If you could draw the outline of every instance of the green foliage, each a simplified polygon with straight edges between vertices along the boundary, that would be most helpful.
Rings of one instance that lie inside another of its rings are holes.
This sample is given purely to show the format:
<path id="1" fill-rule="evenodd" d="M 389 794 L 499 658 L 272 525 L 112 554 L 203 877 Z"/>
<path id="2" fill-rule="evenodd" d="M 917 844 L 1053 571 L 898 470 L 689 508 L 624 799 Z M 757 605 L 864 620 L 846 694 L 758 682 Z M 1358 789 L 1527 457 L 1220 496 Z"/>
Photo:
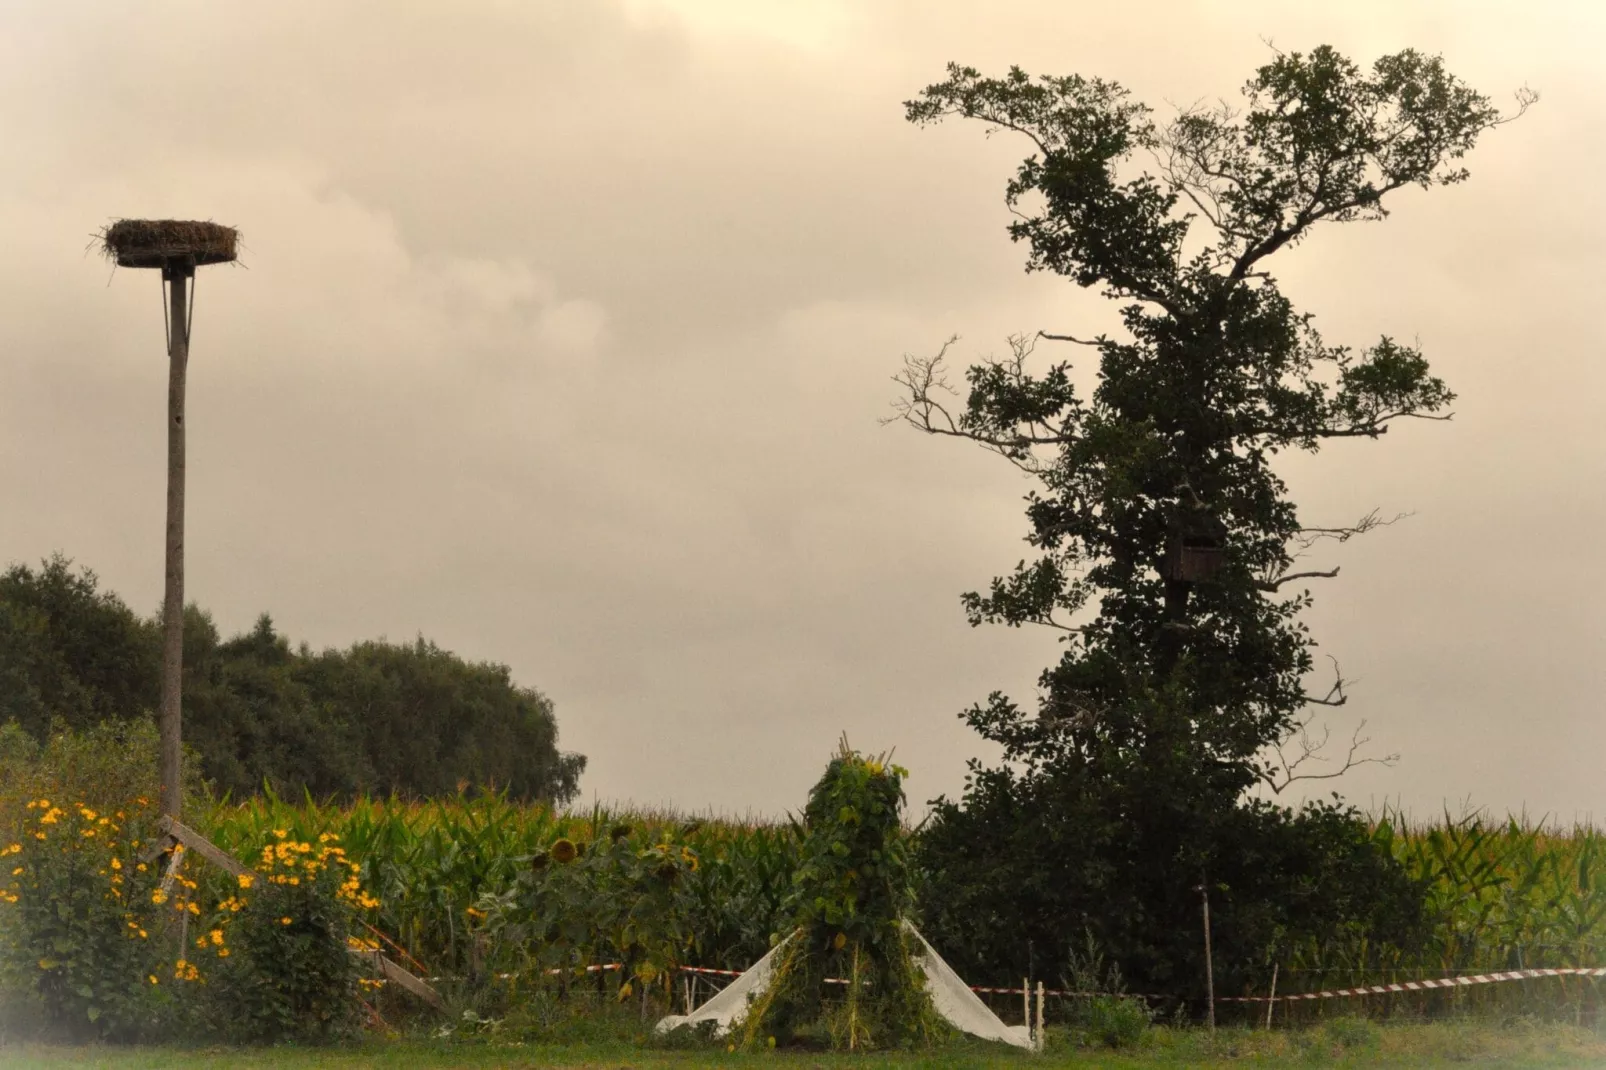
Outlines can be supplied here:
<path id="1" fill-rule="evenodd" d="M 1089 786 L 1085 778 L 1017 775 L 1005 769 L 974 774 L 963 807 L 941 801 L 919 838 L 925 932 L 961 974 L 980 983 L 1000 984 L 1033 972 L 1051 977 L 1070 972 L 1074 959 L 1066 933 L 1087 932 L 1141 991 L 1203 997 L 1204 974 L 1198 869 L 1164 865 L 1182 843 L 1194 838 L 1210 845 L 1210 896 L 1217 992 L 1264 992 L 1271 969 L 1268 952 L 1286 953 L 1294 946 L 1347 946 L 1358 938 L 1408 954 L 1421 940 L 1423 884 L 1376 842 L 1359 814 L 1335 804 L 1313 804 L 1296 813 L 1259 803 L 1203 814 L 1190 813 L 1155 784 L 1145 798 L 1128 782 Z"/>
<path id="2" fill-rule="evenodd" d="M 532 856 L 510 890 L 484 896 L 470 915 L 483 919 L 482 934 L 489 970 L 514 972 L 525 989 L 562 992 L 583 981 L 590 967 L 619 963 L 610 985 L 618 1001 L 653 992 L 658 1006 L 667 1006 L 674 998 L 675 969 L 692 961 L 696 945 L 695 916 L 688 885 L 700 866 L 698 855 L 666 826 L 654 837 L 638 837 L 631 826 L 620 824 L 590 843 L 576 843 L 563 836 Z"/>
<path id="3" fill-rule="evenodd" d="M 42 743 L 26 732 L 15 722 L 0 725 L 0 835 L 15 838 L 28 814 L 25 803 L 42 797 L 79 800 L 98 810 L 115 810 L 128 800 L 142 795 L 154 799 L 158 796 L 158 733 L 152 721 L 102 721 L 82 730 L 73 730 L 58 721 Z M 197 796 L 202 788 L 195 761 L 187 762 L 186 795 Z"/>
<path id="4" fill-rule="evenodd" d="M 113 593 L 99 591 L 96 575 L 86 568 L 73 572 L 71 561 L 57 554 L 35 570 L 16 564 L 0 575 L 0 723 L 15 721 L 38 740 L 44 738 L 55 720 L 81 730 L 106 719 L 127 720 L 157 705 L 160 683 L 159 633 L 152 622 L 141 620 Z"/>
<path id="5" fill-rule="evenodd" d="M 1301 989 L 1410 981 L 1458 974 L 1549 967 L 1594 966 L 1606 959 L 1606 889 L 1600 876 L 1606 863 L 1606 834 L 1590 824 L 1570 828 L 1527 824 L 1513 817 L 1500 824 L 1475 813 L 1427 826 L 1409 824 L 1398 814 L 1381 814 L 1371 835 L 1426 892 L 1420 940 L 1402 949 L 1362 929 L 1335 932 L 1327 940 L 1310 939 L 1290 944 L 1284 963 L 1282 985 L 1297 984 Z M 1396 1013 L 1438 1013 L 1453 1009 L 1486 1013 L 1545 1012 L 1571 1019 L 1599 1005 L 1594 983 L 1559 977 L 1518 986 L 1500 985 L 1400 994 L 1390 1001 Z"/>
<path id="6" fill-rule="evenodd" d="M 800 860 L 785 907 L 792 930 L 774 937 L 784 945 L 767 991 L 754 1002 L 743 1023 L 743 1043 L 750 1048 L 789 1043 L 811 1024 L 822 1024 L 833 1046 L 840 1048 L 904 1047 L 929 1042 L 945 1031 L 932 1006 L 903 927 L 913 902 L 907 838 L 899 822 L 905 771 L 880 759 L 864 759 L 844 743 L 812 791 L 805 810 L 805 829 Z M 840 999 L 825 996 L 825 978 L 834 976 L 847 981 Z"/>
<path id="7" fill-rule="evenodd" d="M 360 888 L 359 868 L 326 833 L 323 842 L 294 840 L 283 833 L 261 849 L 252 873 L 236 879 L 238 889 L 214 903 L 207 923 L 195 940 L 197 957 L 211 957 L 207 970 L 207 1018 L 212 1032 L 232 1040 L 249 1042 L 328 1041 L 351 1035 L 360 1027 L 359 962 L 348 950 L 359 941 L 352 933 L 356 908 L 377 904 Z"/>
<path id="8" fill-rule="evenodd" d="M 1298 618 L 1312 600 L 1293 562 L 1325 534 L 1344 539 L 1372 526 L 1306 528 L 1273 465 L 1280 450 L 1315 451 L 1332 439 L 1381 437 L 1399 419 L 1439 416 L 1454 397 L 1419 353 L 1386 337 L 1362 352 L 1329 344 L 1280 291 L 1267 260 L 1325 223 L 1383 218 L 1385 197 L 1406 185 L 1450 184 L 1467 177 L 1458 161 L 1500 116 L 1436 60 L 1408 51 L 1378 60 L 1369 73 L 1327 48 L 1278 55 L 1244 86 L 1245 108 L 1194 106 L 1163 128 L 1117 84 L 1074 76 L 1033 79 L 1017 68 L 997 80 L 956 65 L 906 107 L 919 125 L 957 116 L 1025 136 L 1032 151 L 1006 186 L 1011 238 L 1028 246 L 1027 270 L 1050 270 L 1121 303 L 1122 332 L 1076 341 L 1098 353 L 1096 385 L 1083 397 L 1067 360 L 1031 373 L 1035 340 L 1012 339 L 1013 357 L 970 367 L 968 400 L 956 417 L 941 401 L 942 357 L 908 362 L 900 413 L 920 431 L 965 437 L 1003 456 L 1041 482 L 1026 507 L 1035 559 L 962 600 L 972 623 L 1041 624 L 1063 631 L 1066 651 L 1041 677 L 1041 705 L 1034 716 L 998 693 L 963 714 L 981 735 L 1004 748 L 1003 769 L 973 768 L 962 807 L 944 801 L 922 846 L 940 919 L 932 934 L 972 965 L 1028 943 L 1052 963 L 1061 934 L 1091 926 L 1145 990 L 1197 995 L 1204 981 L 1196 941 L 1199 885 L 1208 886 L 1232 947 L 1217 960 L 1239 970 L 1290 936 L 1323 940 L 1348 927 L 1384 926 L 1377 940 L 1410 935 L 1410 883 L 1349 812 L 1321 806 L 1298 813 L 1243 801 L 1256 784 L 1282 790 L 1293 773 L 1278 749 L 1301 734 L 1315 705 L 1344 702 L 1343 679 L 1307 692 L 1315 642 Z M 1132 173 L 1137 152 L 1159 160 L 1159 173 Z"/>
<path id="9" fill-rule="evenodd" d="M 462 785 L 563 802 L 575 796 L 586 759 L 558 751 L 554 705 L 540 692 L 515 685 L 506 666 L 466 661 L 422 639 L 413 644 L 359 643 L 345 650 L 293 650 L 264 613 L 249 632 L 224 641 L 209 614 L 192 605 L 185 610 L 184 735 L 216 791 L 244 796 L 269 785 L 282 792 L 349 797 L 368 790 L 418 796 L 448 794 Z M 0 575 L 0 725 L 13 721 L 35 740 L 44 741 L 53 722 L 83 730 L 105 721 L 147 720 L 160 695 L 159 625 L 137 617 L 112 593 L 99 591 L 96 575 L 57 556 L 34 570 L 18 565 Z"/>
<path id="10" fill-rule="evenodd" d="M 16 840 L 0 846 L 0 976 L 4 989 L 21 995 L 49 1028 L 73 1039 L 133 1040 L 154 1035 L 173 1004 L 168 991 L 177 981 L 159 946 L 163 920 L 152 896 L 158 875 L 139 859 L 139 846 L 148 839 L 154 815 L 144 803 L 102 813 L 77 800 L 46 796 L 29 801 Z"/>
<path id="11" fill-rule="evenodd" d="M 627 914 L 633 907 L 597 903 L 598 896 L 626 895 L 641 861 L 625 864 L 624 851 L 645 853 L 665 844 L 687 848 L 698 864 L 685 861 L 673 888 L 673 908 L 684 916 L 663 924 L 688 927 L 697 934 L 693 946 L 679 953 L 684 964 L 742 970 L 768 950 L 770 934 L 782 923 L 781 903 L 788 896 L 799 845 L 790 827 L 691 820 L 673 814 L 613 813 L 599 807 L 585 814 L 560 813 L 543 804 L 520 805 L 504 797 L 459 797 L 422 803 L 398 799 L 360 800 L 350 805 L 294 804 L 270 796 L 192 808 L 193 821 L 218 845 L 242 858 L 255 853 L 277 828 L 304 842 L 332 832 L 363 867 L 363 882 L 382 903 L 368 918 L 427 972 L 462 976 L 528 970 L 520 942 L 498 931 L 501 925 L 524 924 L 531 933 L 560 917 L 555 904 L 573 901 L 582 915 L 563 927 L 574 935 L 565 945 L 571 956 L 539 951 L 550 963 L 619 961 L 610 926 L 592 931 L 594 917 Z M 596 845 L 551 885 L 520 878 L 558 840 Z M 531 910 L 521 918 L 503 909 L 481 927 L 470 912 L 490 910 L 482 900 L 516 892 Z M 615 843 L 612 832 L 627 825 L 630 833 Z"/>
<path id="12" fill-rule="evenodd" d="M 1089 998 L 1081 1006 L 1073 1024 L 1084 1046 L 1117 1049 L 1133 1047 L 1141 1042 L 1152 1024 L 1153 1014 L 1145 1002 L 1140 998 L 1129 996 L 1102 995 Z"/>
<path id="13" fill-rule="evenodd" d="M 1106 961 L 1092 934 L 1088 932 L 1084 953 L 1067 952 L 1066 966 L 1068 971 L 1060 983 L 1070 994 L 1063 999 L 1072 1031 L 1079 1044 L 1086 1047 L 1120 1049 L 1134 1046 L 1145 1038 L 1155 1015 L 1144 998 L 1125 995 L 1125 983 L 1118 965 Z"/>

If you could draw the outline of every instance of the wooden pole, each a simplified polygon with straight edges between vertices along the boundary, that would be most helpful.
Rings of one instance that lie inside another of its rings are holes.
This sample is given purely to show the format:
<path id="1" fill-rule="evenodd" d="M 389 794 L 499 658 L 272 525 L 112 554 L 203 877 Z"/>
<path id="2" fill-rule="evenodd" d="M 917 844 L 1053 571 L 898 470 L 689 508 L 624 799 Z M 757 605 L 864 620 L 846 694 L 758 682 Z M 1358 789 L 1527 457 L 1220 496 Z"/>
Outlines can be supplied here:
<path id="1" fill-rule="evenodd" d="M 176 820 L 181 816 L 182 788 L 181 757 L 182 752 L 181 703 L 183 661 L 185 449 L 185 398 L 188 346 L 187 284 L 194 273 L 192 266 L 171 261 L 162 273 L 169 284 L 169 327 L 168 454 L 161 704 L 159 718 L 161 811 Z"/>
<path id="2" fill-rule="evenodd" d="M 1038 981 L 1036 988 L 1036 994 L 1037 1002 L 1035 1024 L 1035 1034 L 1036 1050 L 1040 1052 L 1044 1050 L 1045 1044 L 1044 1019 L 1044 1007 L 1045 987 L 1044 982 Z"/>
<path id="3" fill-rule="evenodd" d="M 1213 971 L 1208 895 L 1207 886 L 1203 882 L 1199 887 L 1202 899 L 1202 910 L 1207 978 L 1208 1023 L 1210 1031 L 1214 1034 L 1216 1026 L 1214 998 Z"/>
<path id="4" fill-rule="evenodd" d="M 1271 1027 L 1273 1010 L 1275 1006 L 1277 980 L 1279 964 L 1274 962 L 1274 969 L 1270 984 L 1270 988 L 1265 1019 L 1265 1027 L 1268 1031 Z"/>

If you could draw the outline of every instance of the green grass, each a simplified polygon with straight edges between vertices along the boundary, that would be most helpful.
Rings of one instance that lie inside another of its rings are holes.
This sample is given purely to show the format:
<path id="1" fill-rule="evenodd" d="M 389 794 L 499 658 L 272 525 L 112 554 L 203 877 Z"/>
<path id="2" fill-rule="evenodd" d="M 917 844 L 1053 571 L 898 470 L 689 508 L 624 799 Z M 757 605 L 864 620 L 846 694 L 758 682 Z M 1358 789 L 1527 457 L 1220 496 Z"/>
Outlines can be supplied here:
<path id="1" fill-rule="evenodd" d="M 1139 1050 L 1118 1053 L 1083 1051 L 1052 1041 L 1044 1056 L 976 1044 L 920 1054 L 859 1056 L 821 1053 L 741 1053 L 657 1050 L 620 1042 L 558 1045 L 541 1043 L 378 1041 L 340 1048 L 223 1049 L 0 1046 L 0 1067 L 101 1067 L 119 1070 L 248 1070 L 274 1068 L 444 1068 L 615 1067 L 619 1068 L 768 1067 L 778 1070 L 878 1070 L 882 1068 L 953 1070 L 987 1067 L 1201 1067 L 1606 1067 L 1606 1034 L 1571 1027 L 1527 1022 L 1494 1024 L 1469 1020 L 1379 1025 L 1340 1020 L 1315 1029 L 1269 1032 L 1224 1028 L 1213 1037 L 1202 1029 L 1155 1029 Z"/>

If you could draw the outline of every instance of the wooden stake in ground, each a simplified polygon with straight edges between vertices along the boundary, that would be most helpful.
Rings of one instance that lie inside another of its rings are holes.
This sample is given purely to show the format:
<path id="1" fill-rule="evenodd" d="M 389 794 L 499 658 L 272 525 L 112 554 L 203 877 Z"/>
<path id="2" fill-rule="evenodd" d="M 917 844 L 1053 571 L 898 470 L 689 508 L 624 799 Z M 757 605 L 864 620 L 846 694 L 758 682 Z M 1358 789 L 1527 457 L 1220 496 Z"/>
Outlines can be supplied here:
<path id="1" fill-rule="evenodd" d="M 234 229 L 209 222 L 166 220 L 120 220 L 100 234 L 105 254 L 122 267 L 160 269 L 166 291 L 164 311 L 168 326 L 169 383 L 167 429 L 168 444 L 163 631 L 163 667 L 159 721 L 160 745 L 160 799 L 162 812 L 177 820 L 182 803 L 182 680 L 183 658 L 185 455 L 185 395 L 195 267 L 236 260 L 238 235 Z"/>
<path id="2" fill-rule="evenodd" d="M 1207 989 L 1208 1021 L 1210 1032 L 1215 1033 L 1215 1005 L 1209 907 L 1207 885 L 1202 883 L 1197 887 L 1201 894 Z"/>

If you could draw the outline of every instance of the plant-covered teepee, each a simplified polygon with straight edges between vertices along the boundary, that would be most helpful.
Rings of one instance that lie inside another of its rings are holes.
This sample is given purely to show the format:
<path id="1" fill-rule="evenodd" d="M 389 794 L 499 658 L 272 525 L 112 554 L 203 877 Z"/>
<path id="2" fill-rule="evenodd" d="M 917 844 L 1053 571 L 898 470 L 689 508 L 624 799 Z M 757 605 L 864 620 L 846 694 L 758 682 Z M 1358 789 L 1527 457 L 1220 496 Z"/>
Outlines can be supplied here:
<path id="1" fill-rule="evenodd" d="M 903 922 L 913 904 L 908 843 L 900 824 L 905 770 L 889 763 L 889 755 L 866 757 L 851 749 L 844 736 L 839 751 L 809 795 L 801 858 L 787 905 L 794 928 L 778 948 L 773 975 L 764 991 L 755 997 L 742 1024 L 743 1044 L 752 1047 L 785 1043 L 805 1032 L 824 1031 L 835 1048 L 914 1047 L 949 1033 L 949 1027 L 935 1009 L 917 960 L 914 935 Z"/>

